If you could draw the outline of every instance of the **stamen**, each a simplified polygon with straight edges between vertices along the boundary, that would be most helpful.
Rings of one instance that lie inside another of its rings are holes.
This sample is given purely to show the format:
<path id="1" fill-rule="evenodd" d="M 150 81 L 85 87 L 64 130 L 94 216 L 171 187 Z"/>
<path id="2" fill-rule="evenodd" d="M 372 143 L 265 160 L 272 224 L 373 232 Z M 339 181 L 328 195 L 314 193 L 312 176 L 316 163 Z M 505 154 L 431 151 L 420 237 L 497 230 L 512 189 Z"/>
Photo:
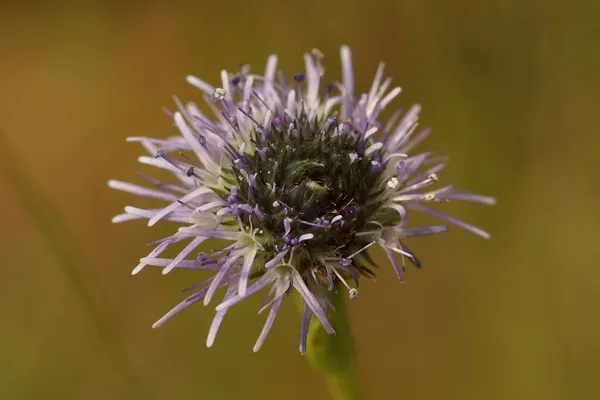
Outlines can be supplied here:
<path id="1" fill-rule="evenodd" d="M 177 202 L 182 205 L 192 210 L 193 211 L 197 210 L 196 209 L 190 205 L 178 199 Z"/>
<path id="2" fill-rule="evenodd" d="M 240 82 L 241 82 L 241 77 L 238 75 L 234 76 L 230 81 L 231 83 L 234 87 L 238 87 Z"/>
<path id="3" fill-rule="evenodd" d="M 241 107 L 238 107 L 238 110 L 250 119 L 255 125 L 261 129 L 263 129 L 263 126 L 251 116 L 248 112 L 244 111 Z"/>
<path id="4" fill-rule="evenodd" d="M 341 215 L 337 215 L 336 217 L 332 218 L 330 225 L 331 226 L 336 222 L 342 219 L 344 217 Z"/>
<path id="5" fill-rule="evenodd" d="M 159 150 L 156 155 L 155 158 L 160 158 L 166 161 L 177 169 L 179 170 L 183 170 L 183 168 L 181 165 L 181 163 L 166 154 L 164 150 Z"/>
<path id="6" fill-rule="evenodd" d="M 197 178 L 201 178 L 200 177 L 199 175 L 195 173 L 195 168 L 194 166 L 190 166 L 186 172 L 186 174 L 188 177 L 192 177 L 193 176 Z"/>
<path id="7" fill-rule="evenodd" d="M 319 60 L 324 58 L 324 54 L 318 49 L 317 48 L 313 48 L 311 51 L 311 53 L 315 58 Z"/>
<path id="8" fill-rule="evenodd" d="M 351 259 L 353 258 L 357 255 L 363 251 L 367 249 L 376 243 L 375 241 L 371 241 L 373 242 L 369 243 L 358 250 L 349 256 L 347 257 Z"/>
<path id="9" fill-rule="evenodd" d="M 349 297 L 352 299 L 356 298 L 357 294 L 357 289 L 350 287 L 346 281 L 337 270 L 337 269 L 333 267 L 329 267 L 339 279 L 346 288 L 348 289 L 349 293 Z"/>
<path id="10" fill-rule="evenodd" d="M 179 156 L 183 157 L 189 164 L 196 167 L 201 167 L 196 163 L 189 157 L 184 153 L 182 152 L 178 152 Z"/>
<path id="11" fill-rule="evenodd" d="M 293 75 L 293 79 L 297 82 L 300 83 L 305 80 L 305 75 L 301 73 L 294 73 Z"/>
<path id="12" fill-rule="evenodd" d="M 252 92 L 252 94 L 268 109 L 266 110 L 270 110 L 269 106 L 268 105 L 264 99 L 255 91 Z"/>
<path id="13" fill-rule="evenodd" d="M 388 179 L 387 185 L 389 188 L 394 189 L 398 186 L 399 182 L 397 178 L 396 177 L 392 177 L 389 181 Z"/>
<path id="14" fill-rule="evenodd" d="M 225 89 L 221 88 L 215 88 L 214 92 L 213 93 L 213 98 L 215 98 L 217 100 L 224 100 L 226 95 L 226 93 Z"/>

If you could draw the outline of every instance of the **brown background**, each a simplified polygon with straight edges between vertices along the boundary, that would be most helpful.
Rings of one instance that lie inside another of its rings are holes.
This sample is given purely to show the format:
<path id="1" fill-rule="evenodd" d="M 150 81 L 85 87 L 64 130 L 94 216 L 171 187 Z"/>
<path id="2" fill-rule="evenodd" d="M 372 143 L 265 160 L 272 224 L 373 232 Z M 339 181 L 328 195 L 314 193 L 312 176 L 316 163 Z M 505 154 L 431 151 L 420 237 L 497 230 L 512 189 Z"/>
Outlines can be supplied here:
<path id="1" fill-rule="evenodd" d="M 182 297 L 179 290 L 197 278 L 183 272 L 164 276 L 152 269 L 132 278 L 128 272 L 148 250 L 146 243 L 169 233 L 169 224 L 150 229 L 140 222 L 112 226 L 109 219 L 126 205 L 149 205 L 145 201 L 106 188 L 108 178 L 136 180 L 135 172 L 152 170 L 135 163 L 142 149 L 123 140 L 130 135 L 164 136 L 174 132 L 160 108 L 172 106 L 171 95 L 200 100 L 199 93 L 184 82 L 189 72 L 217 85 L 221 68 L 235 69 L 241 60 L 261 71 L 269 53 L 277 53 L 288 74 L 302 69 L 302 53 L 316 46 L 325 53 L 329 79 L 339 78 L 338 48 L 343 42 L 352 46 L 359 88 L 367 91 L 378 61 L 386 60 L 387 70 L 404 89 L 395 105 L 423 104 L 422 123 L 435 129 L 425 147 L 453 156 L 441 180 L 499 198 L 496 208 L 454 203 L 446 206 L 453 214 L 492 232 L 489 242 L 457 229 L 443 236 L 410 242 L 425 264 L 424 270 L 409 270 L 405 285 L 398 282 L 391 268 L 384 263 L 376 283 L 364 282 L 359 300 L 350 304 L 361 372 L 369 399 L 599 399 L 600 350 L 599 281 L 597 233 L 600 226 L 598 164 L 599 38 L 598 5 L 593 0 L 568 3 L 533 1 L 389 1 L 207 2 L 168 3 L 120 2 L 1 3 L 0 8 L 0 202 L 0 268 L 0 399 L 326 399 L 326 387 L 297 352 L 299 319 L 293 304 L 285 304 L 262 352 L 254 355 L 251 350 L 265 316 L 255 316 L 259 297 L 234 309 L 227 318 L 212 350 L 203 346 L 213 309 L 197 306 L 156 331 L 149 326 Z"/>

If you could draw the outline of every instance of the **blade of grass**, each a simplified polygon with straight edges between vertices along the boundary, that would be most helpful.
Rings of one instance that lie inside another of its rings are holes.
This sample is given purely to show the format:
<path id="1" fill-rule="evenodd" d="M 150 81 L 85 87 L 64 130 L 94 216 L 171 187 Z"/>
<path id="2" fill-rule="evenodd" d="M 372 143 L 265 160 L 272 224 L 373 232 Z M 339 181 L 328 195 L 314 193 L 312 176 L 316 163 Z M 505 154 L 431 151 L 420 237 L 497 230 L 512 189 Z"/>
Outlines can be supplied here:
<path id="1" fill-rule="evenodd" d="M 30 218 L 34 222 L 49 248 L 56 258 L 61 269 L 81 304 L 85 309 L 95 327 L 106 350 L 112 356 L 114 364 L 118 368 L 129 383 L 136 398 L 149 399 L 146 392 L 140 384 L 123 347 L 117 338 L 108 321 L 95 302 L 78 267 L 86 264 L 84 258 L 76 247 L 76 241 L 62 222 L 58 211 L 31 183 L 19 168 L 19 160 L 9 146 L 4 135 L 0 134 L 0 146 L 3 150 L 3 155 L 0 159 L 0 169 L 6 176 L 20 203 Z"/>

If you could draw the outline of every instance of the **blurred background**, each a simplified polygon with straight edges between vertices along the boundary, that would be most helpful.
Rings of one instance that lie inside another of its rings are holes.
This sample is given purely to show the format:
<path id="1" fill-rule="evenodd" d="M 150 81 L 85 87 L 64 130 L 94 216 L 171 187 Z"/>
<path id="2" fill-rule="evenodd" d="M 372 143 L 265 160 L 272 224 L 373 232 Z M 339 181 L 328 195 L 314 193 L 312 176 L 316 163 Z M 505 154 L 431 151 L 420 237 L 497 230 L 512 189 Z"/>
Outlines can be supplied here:
<path id="1" fill-rule="evenodd" d="M 278 53 L 281 67 L 289 74 L 303 69 L 302 54 L 317 46 L 324 54 L 328 80 L 339 79 L 339 45 L 346 43 L 352 47 L 359 90 L 368 90 L 378 62 L 385 59 L 388 73 L 404 89 L 395 106 L 423 103 L 422 124 L 435 128 L 424 148 L 451 155 L 450 165 L 441 175 L 443 182 L 498 197 L 497 207 L 452 203 L 444 207 L 454 215 L 490 231 L 493 239 L 487 241 L 455 228 L 445 235 L 406 242 L 423 259 L 423 270 L 410 270 L 403 285 L 383 262 L 376 283 L 365 281 L 350 311 L 358 353 L 358 366 L 369 399 L 599 399 L 600 350 L 599 283 L 597 232 L 600 227 L 598 170 L 600 69 L 598 4 L 590 0 L 570 3 L 531 1 L 308 1 L 285 4 L 275 0 L 256 2 L 187 2 L 183 4 L 133 1 L 2 2 L 0 6 L 0 194 L 2 275 L 0 279 L 0 399 L 328 399 L 325 385 L 297 351 L 299 319 L 292 301 L 285 304 L 263 349 L 255 355 L 251 349 L 266 317 L 256 315 L 260 296 L 231 310 L 212 349 L 204 345 L 214 308 L 195 306 L 156 331 L 150 325 L 183 297 L 179 290 L 198 279 L 185 271 L 164 276 L 151 268 L 132 278 L 130 271 L 148 250 L 147 243 L 171 233 L 169 223 L 148 229 L 142 221 L 112 226 L 110 219 L 126 205 L 147 206 L 150 202 L 106 188 L 108 178 L 139 182 L 136 172 L 154 172 L 135 161 L 144 150 L 124 140 L 129 135 L 165 136 L 175 133 L 161 107 L 173 108 L 172 95 L 200 101 L 200 94 L 184 82 L 188 73 L 218 85 L 220 69 L 235 70 L 241 61 L 262 72 L 268 54 Z"/>

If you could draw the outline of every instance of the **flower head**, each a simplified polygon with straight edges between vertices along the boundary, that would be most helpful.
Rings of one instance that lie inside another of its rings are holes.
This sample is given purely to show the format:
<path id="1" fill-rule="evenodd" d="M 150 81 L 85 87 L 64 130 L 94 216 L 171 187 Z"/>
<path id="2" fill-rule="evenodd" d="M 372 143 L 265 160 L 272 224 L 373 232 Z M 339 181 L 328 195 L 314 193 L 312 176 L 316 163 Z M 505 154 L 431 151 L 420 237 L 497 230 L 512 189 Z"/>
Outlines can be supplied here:
<path id="1" fill-rule="evenodd" d="M 349 298 L 357 298 L 360 276 L 372 275 L 374 266 L 366 250 L 378 247 L 383 250 L 401 281 L 406 259 L 418 267 L 421 261 L 403 243 L 403 238 L 437 234 L 447 230 L 446 226 L 407 226 L 409 211 L 420 211 L 488 238 L 487 232 L 442 213 L 430 205 L 455 200 L 494 204 L 494 199 L 445 186 L 434 189 L 446 158 L 434 157 L 430 152 L 411 154 L 412 149 L 428 135 L 428 130 L 417 131 L 420 107 L 416 104 L 403 115 L 398 111 L 385 123 L 378 116 L 400 92 L 399 86 L 388 91 L 392 79 L 383 80 L 384 64 L 380 64 L 369 92 L 356 96 L 350 49 L 344 45 L 341 49 L 342 81 L 325 85 L 321 53 L 317 50 L 304 55 L 305 72 L 291 75 L 291 80 L 277 70 L 277 56 L 268 57 L 264 75 L 250 74 L 246 65 L 234 76 L 222 70 L 220 87 L 215 87 L 195 77 L 187 77 L 188 82 L 202 91 L 215 116 L 209 118 L 193 103 L 183 104 L 176 99 L 178 110 L 171 116 L 180 135 L 164 139 L 133 137 L 127 141 L 140 142 L 151 155 L 138 158 L 140 162 L 167 170 L 175 176 L 171 183 L 147 178 L 152 188 L 111 180 L 109 187 L 168 202 L 166 206 L 154 209 L 127 208 L 113 222 L 147 218 L 149 227 L 160 221 L 174 221 L 183 225 L 170 236 L 155 242 L 156 246 L 133 270 L 134 275 L 147 265 L 162 267 L 165 274 L 176 268 L 210 271 L 211 277 L 189 288 L 193 293 L 155 323 L 155 328 L 195 302 L 209 303 L 219 288 L 227 288 L 209 330 L 207 345 L 211 346 L 225 314 L 230 307 L 265 288 L 270 289 L 266 302 L 259 312 L 270 310 L 254 350 L 258 350 L 267 336 L 285 295 L 296 290 L 303 300 L 300 351 L 305 351 L 308 322 L 314 316 L 328 333 L 335 333 L 326 315 L 331 307 L 328 298 L 330 291 L 347 290 Z M 209 254 L 197 252 L 197 246 L 210 238 L 228 241 L 227 247 Z M 188 243 L 173 259 L 159 257 L 170 246 L 183 241 Z"/>

